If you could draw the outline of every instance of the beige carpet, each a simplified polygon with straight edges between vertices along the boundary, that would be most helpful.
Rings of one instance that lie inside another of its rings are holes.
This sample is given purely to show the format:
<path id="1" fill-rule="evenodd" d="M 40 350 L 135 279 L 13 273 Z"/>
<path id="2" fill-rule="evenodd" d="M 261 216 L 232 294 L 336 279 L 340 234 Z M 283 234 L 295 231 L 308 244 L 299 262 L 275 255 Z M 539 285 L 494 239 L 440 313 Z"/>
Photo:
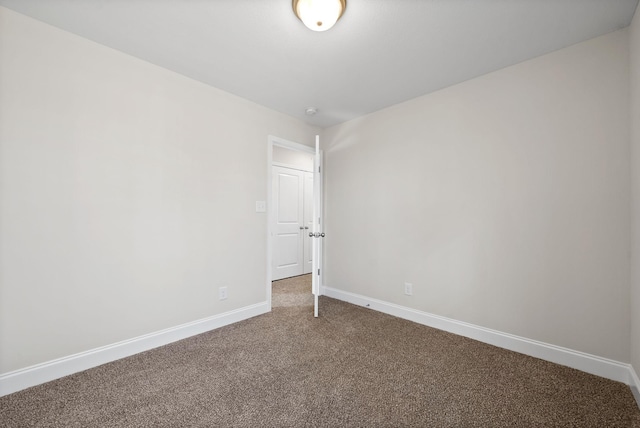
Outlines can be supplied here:
<path id="1" fill-rule="evenodd" d="M 270 313 L 0 398 L 0 427 L 495 427 L 640 427 L 640 412 L 627 386 L 618 383 L 331 299 L 321 297 L 321 318 L 314 319 L 307 299 L 302 306 L 293 306 L 290 294 L 305 294 L 303 277 L 274 284 L 274 301 L 280 302 Z"/>
<path id="2" fill-rule="evenodd" d="M 272 308 L 279 307 L 302 306 L 313 306 L 314 302 L 313 295 L 311 291 L 311 274 L 299 276 L 272 282 Z"/>

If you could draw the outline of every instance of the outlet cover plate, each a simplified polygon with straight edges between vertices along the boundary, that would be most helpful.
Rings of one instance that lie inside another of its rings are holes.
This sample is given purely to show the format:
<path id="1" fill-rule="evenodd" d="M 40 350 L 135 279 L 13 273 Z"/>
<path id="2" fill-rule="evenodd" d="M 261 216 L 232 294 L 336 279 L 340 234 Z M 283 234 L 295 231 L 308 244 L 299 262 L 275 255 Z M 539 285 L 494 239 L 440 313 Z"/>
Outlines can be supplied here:
<path id="1" fill-rule="evenodd" d="M 405 283 L 404 286 L 404 294 L 410 296 L 412 295 L 412 284 L 410 283 Z"/>

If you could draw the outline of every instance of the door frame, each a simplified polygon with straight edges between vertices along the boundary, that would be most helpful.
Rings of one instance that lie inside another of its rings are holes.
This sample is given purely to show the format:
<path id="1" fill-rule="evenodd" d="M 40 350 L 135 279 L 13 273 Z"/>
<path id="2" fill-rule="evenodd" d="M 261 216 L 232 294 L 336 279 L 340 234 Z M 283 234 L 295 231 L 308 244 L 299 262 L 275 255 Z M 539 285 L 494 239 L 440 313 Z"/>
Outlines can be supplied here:
<path id="1" fill-rule="evenodd" d="M 272 174 L 273 158 L 273 147 L 278 146 L 292 150 L 304 152 L 310 154 L 315 155 L 315 148 L 281 138 L 272 135 L 268 135 L 267 144 L 267 181 L 266 185 L 267 191 L 267 242 L 266 261 L 267 265 L 266 286 L 266 293 L 269 310 L 270 312 L 272 308 L 272 277 L 273 247 L 273 237 L 272 222 L 275 214 L 273 208 Z M 322 211 L 322 204 L 323 180 L 320 180 L 319 186 L 321 213 Z M 320 164 L 322 164 L 323 153 L 320 149 Z M 322 256 L 320 254 L 318 262 L 322 264 Z"/>

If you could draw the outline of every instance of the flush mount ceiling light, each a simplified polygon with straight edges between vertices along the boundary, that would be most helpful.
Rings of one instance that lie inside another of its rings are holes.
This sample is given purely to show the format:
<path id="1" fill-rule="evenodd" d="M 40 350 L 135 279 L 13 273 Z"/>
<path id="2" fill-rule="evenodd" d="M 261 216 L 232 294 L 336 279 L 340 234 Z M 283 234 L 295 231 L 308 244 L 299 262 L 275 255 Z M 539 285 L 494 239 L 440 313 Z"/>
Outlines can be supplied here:
<path id="1" fill-rule="evenodd" d="M 346 7 L 346 0 L 293 0 L 293 9 L 297 17 L 310 29 L 314 31 L 325 31 L 331 28 L 343 14 Z"/>

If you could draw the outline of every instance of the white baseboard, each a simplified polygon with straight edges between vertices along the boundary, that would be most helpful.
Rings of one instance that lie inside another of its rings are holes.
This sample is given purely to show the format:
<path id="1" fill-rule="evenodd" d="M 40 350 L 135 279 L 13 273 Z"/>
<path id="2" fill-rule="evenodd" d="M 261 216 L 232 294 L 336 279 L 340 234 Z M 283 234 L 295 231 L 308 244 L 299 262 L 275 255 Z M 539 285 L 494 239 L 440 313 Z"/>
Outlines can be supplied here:
<path id="1" fill-rule="evenodd" d="M 634 369 L 633 366 L 630 366 L 630 377 L 629 384 L 632 392 L 637 403 L 639 408 L 640 408 L 640 379 L 639 379 L 637 374 Z"/>
<path id="2" fill-rule="evenodd" d="M 215 329 L 259 315 L 269 312 L 270 307 L 267 301 L 191 322 L 109 345 L 79 353 L 0 375 L 0 397 L 5 395 L 110 362 Z"/>
<path id="3" fill-rule="evenodd" d="M 324 287 L 321 291 L 323 295 L 357 305 L 367 307 L 391 315 L 421 324 L 470 338 L 496 346 L 576 369 L 633 386 L 632 381 L 636 386 L 636 392 L 640 384 L 636 376 L 634 381 L 631 365 L 581 352 L 482 327 L 448 318 L 413 309 L 352 293 L 328 287 Z"/>

